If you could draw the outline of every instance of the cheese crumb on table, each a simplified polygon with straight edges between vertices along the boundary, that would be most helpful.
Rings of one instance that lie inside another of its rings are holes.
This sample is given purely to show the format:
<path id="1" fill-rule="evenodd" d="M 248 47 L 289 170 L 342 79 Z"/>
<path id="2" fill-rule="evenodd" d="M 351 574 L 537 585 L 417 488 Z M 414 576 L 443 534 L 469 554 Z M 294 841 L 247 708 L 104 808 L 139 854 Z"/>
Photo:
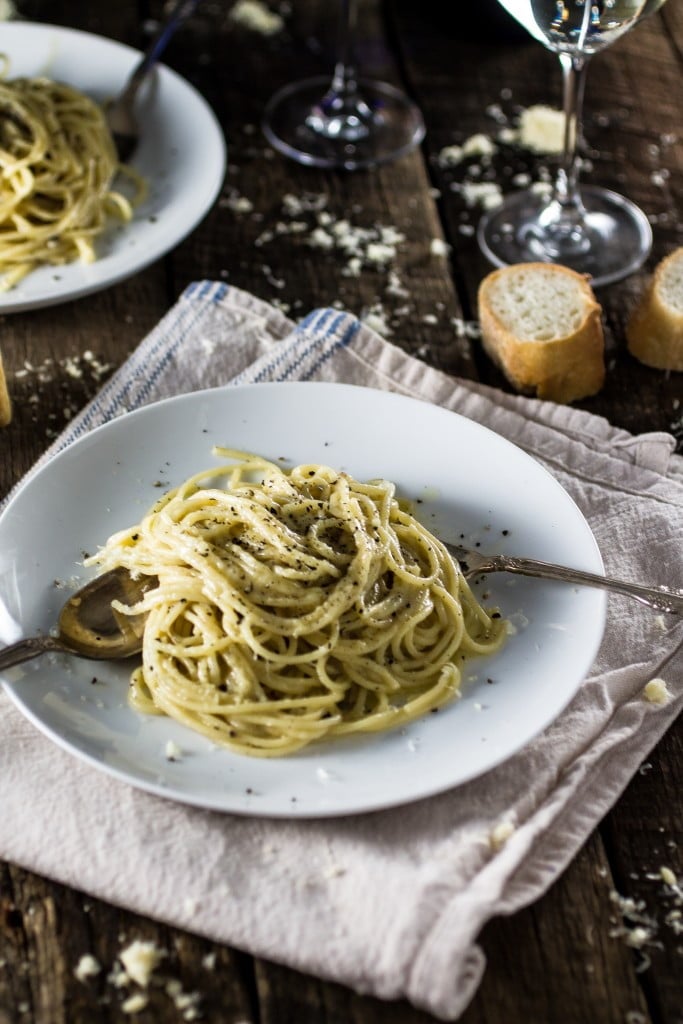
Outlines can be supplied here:
<path id="1" fill-rule="evenodd" d="M 665 681 L 660 678 L 656 678 L 649 681 L 644 688 L 643 693 L 643 697 L 650 703 L 658 705 L 664 705 L 670 700 L 671 694 Z"/>
<path id="2" fill-rule="evenodd" d="M 501 186 L 495 182 L 482 182 L 478 183 L 466 181 L 462 183 L 451 183 L 451 190 L 460 193 L 468 207 L 481 206 L 488 211 L 502 204 L 503 198 Z"/>
<path id="3" fill-rule="evenodd" d="M 272 11 L 260 0 L 237 0 L 230 13 L 230 20 L 244 27 L 268 36 L 273 35 L 281 31 L 284 25 L 284 20 L 280 15 Z"/>
<path id="4" fill-rule="evenodd" d="M 75 976 L 79 981 L 84 982 L 88 979 L 99 974 L 101 970 L 101 966 L 97 959 L 92 954 L 84 954 L 80 959 L 74 971 Z"/>
<path id="5" fill-rule="evenodd" d="M 435 237 L 430 240 L 430 255 L 440 257 L 444 257 L 448 255 L 449 251 L 449 246 L 442 238 Z"/>
<path id="6" fill-rule="evenodd" d="M 119 958 L 122 963 L 129 978 L 145 989 L 148 985 L 151 975 L 165 955 L 164 951 L 160 949 L 151 941 L 135 940 L 119 954 Z"/>
<path id="7" fill-rule="evenodd" d="M 663 882 L 667 885 L 671 887 L 677 886 L 677 877 L 671 868 L 663 865 L 660 869 L 659 874 Z"/>
<path id="8" fill-rule="evenodd" d="M 488 135 L 480 133 L 471 136 L 461 145 L 454 144 L 442 148 L 437 156 L 437 163 L 443 167 L 456 166 L 469 157 L 481 157 L 486 163 L 497 151 L 497 146 Z"/>
<path id="9" fill-rule="evenodd" d="M 142 993 L 135 993 L 126 999 L 121 1005 L 122 1012 L 126 1014 L 135 1014 L 145 1009 L 148 1003 L 148 997 Z"/>
<path id="10" fill-rule="evenodd" d="M 520 145 L 537 153 L 554 154 L 562 153 L 564 147 L 565 117 L 562 111 L 543 105 L 534 105 L 523 110 L 520 116 L 517 136 L 517 140 Z"/>

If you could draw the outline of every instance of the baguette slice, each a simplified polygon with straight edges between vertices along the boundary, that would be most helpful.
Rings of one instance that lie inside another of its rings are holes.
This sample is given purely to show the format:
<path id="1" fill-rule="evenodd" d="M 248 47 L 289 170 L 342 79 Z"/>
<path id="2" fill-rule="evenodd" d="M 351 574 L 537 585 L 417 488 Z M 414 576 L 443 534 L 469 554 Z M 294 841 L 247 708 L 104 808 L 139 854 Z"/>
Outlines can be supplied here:
<path id="1" fill-rule="evenodd" d="M 586 278 L 564 266 L 541 263 L 522 263 L 491 272 L 480 284 L 478 298 L 482 341 L 485 351 L 502 370 L 516 390 L 560 403 L 568 403 L 597 393 L 603 385 L 605 376 L 603 332 L 600 307 Z"/>
<path id="2" fill-rule="evenodd" d="M 0 355 L 0 427 L 5 426 L 11 421 L 11 406 L 1 354 Z"/>
<path id="3" fill-rule="evenodd" d="M 660 369 L 683 371 L 683 248 L 678 248 L 659 263 L 651 280 L 627 322 L 626 335 L 628 350 L 642 363 Z"/>

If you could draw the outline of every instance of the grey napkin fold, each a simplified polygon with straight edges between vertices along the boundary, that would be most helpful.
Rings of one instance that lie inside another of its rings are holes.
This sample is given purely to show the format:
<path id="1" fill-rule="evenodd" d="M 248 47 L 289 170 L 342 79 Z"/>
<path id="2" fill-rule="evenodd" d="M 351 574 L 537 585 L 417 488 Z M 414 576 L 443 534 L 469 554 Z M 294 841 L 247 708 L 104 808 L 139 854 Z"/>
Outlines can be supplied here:
<path id="1" fill-rule="evenodd" d="M 137 791 L 79 762 L 48 741 L 0 693 L 0 855 L 31 870 L 145 915 L 383 998 L 406 998 L 444 1020 L 456 1020 L 476 991 L 486 964 L 476 936 L 491 916 L 511 913 L 537 899 L 561 873 L 679 712 L 683 701 L 683 621 L 664 617 L 625 598 L 610 596 L 605 638 L 587 682 L 557 721 L 504 765 L 455 790 L 402 808 L 349 818 L 312 821 L 250 819 L 189 808 Z M 333 309 L 317 310 L 296 326 L 270 305 L 226 285 L 202 282 L 192 285 L 91 404 L 73 422 L 44 458 L 95 426 L 140 405 L 201 387 L 280 380 L 341 381 L 404 393 L 453 409 L 501 433 L 545 465 L 575 500 L 592 526 L 609 574 L 656 582 L 665 566 L 668 584 L 683 588 L 683 459 L 673 454 L 674 440 L 661 432 L 634 436 L 582 411 L 511 395 L 447 376 L 404 354 L 351 316 Z M 656 677 L 665 679 L 670 698 L 659 705 L 643 698 L 646 683 Z"/>

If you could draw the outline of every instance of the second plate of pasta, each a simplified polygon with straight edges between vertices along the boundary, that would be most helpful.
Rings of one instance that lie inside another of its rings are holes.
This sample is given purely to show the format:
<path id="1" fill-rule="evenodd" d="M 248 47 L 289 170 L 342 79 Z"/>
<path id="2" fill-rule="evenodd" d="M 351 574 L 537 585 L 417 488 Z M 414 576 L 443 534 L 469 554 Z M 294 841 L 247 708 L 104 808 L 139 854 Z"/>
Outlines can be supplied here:
<path id="1" fill-rule="evenodd" d="M 93 663 L 52 655 L 6 673 L 5 685 L 18 706 L 48 736 L 87 762 L 135 786 L 187 803 L 238 813 L 306 817 L 359 813 L 422 798 L 472 779 L 512 755 L 563 711 L 589 669 L 603 633 L 605 600 L 602 592 L 501 575 L 473 588 L 476 601 L 464 611 L 468 636 L 487 653 L 447 669 L 463 636 L 441 595 L 454 585 L 435 538 L 538 557 L 601 572 L 601 560 L 589 527 L 567 493 L 541 465 L 494 433 L 446 410 L 396 395 L 342 385 L 305 383 L 228 387 L 171 399 L 112 421 L 58 455 L 19 492 L 0 519 L 0 549 L 6 562 L 0 597 L 6 614 L 25 635 L 51 627 L 72 585 L 94 573 L 83 560 L 126 562 L 137 572 L 166 563 L 164 593 L 157 593 L 154 631 L 132 703 L 127 698 L 132 666 L 98 662 L 93 688 Z M 315 703 L 284 741 L 260 721 L 255 734 L 262 750 L 244 749 L 254 735 L 231 724 L 234 735 L 214 736 L 214 714 L 195 700 L 196 722 L 172 713 L 178 696 L 169 666 L 214 646 L 200 666 L 197 685 L 209 690 L 223 635 L 211 618 L 218 606 L 225 622 L 247 620 L 251 655 L 234 646 L 234 674 L 250 694 L 265 686 L 286 710 L 298 708 L 301 675 L 321 673 L 333 698 L 321 714 Z M 230 572 L 246 577 L 227 602 L 182 609 L 187 596 L 176 566 L 180 536 L 187 537 L 187 522 L 200 540 L 182 554 L 186 561 L 210 561 L 227 530 L 234 546 Z M 385 625 L 371 642 L 383 655 L 373 662 L 358 659 L 367 643 L 346 605 L 337 625 L 331 610 L 338 593 L 369 572 L 374 610 Z M 393 729 L 367 732 L 357 724 L 367 714 L 394 715 L 381 692 L 393 655 L 408 651 L 394 677 L 407 679 L 409 691 Z M 226 456 L 212 449 L 220 445 L 258 455 L 224 488 Z M 253 592 L 274 586 L 267 605 L 282 610 L 272 619 L 251 616 Z M 355 561 L 359 508 L 370 525 L 366 566 Z M 479 603 L 499 611 L 511 623 L 503 642 L 486 615 L 477 621 Z M 295 620 L 289 616 L 295 584 L 310 576 L 310 587 Z M 157 512 L 182 530 L 168 542 L 155 536 Z M 399 593 L 419 568 L 428 590 Z M 411 610 L 396 632 L 390 623 L 409 601 L 431 611 Z M 379 564 L 375 539 L 387 536 L 389 562 Z M 436 667 L 423 686 L 420 677 L 427 650 Z M 77 483 L 92 472 L 101 484 L 83 493 Z M 314 552 L 286 547 L 311 535 Z M 267 476 L 262 492 L 251 483 L 254 470 Z M 355 674 L 362 685 L 352 692 L 341 685 Z M 343 641 L 331 661 L 324 658 L 341 636 Z M 161 691 L 152 682 L 155 671 L 165 676 Z M 266 663 L 265 676 L 253 671 L 256 660 Z M 245 516 L 258 530 L 244 533 Z M 396 562 L 399 545 L 409 562 Z M 342 728 L 327 729 L 332 717 Z"/>
<path id="2" fill-rule="evenodd" d="M 14 175 L 6 165 L 2 200 L 6 215 L 0 231 L 0 314 L 57 304 L 95 292 L 127 278 L 171 250 L 197 225 L 215 201 L 224 178 L 226 152 L 222 131 L 209 105 L 193 86 L 163 64 L 139 97 L 139 118 L 145 129 L 130 162 L 133 175 L 119 174 L 107 184 L 115 154 L 106 152 L 105 137 L 93 117 L 107 101 L 118 94 L 141 56 L 136 50 L 100 36 L 56 26 L 16 21 L 3 24 L 0 50 L 4 58 L 4 83 L 0 83 L 0 104 L 10 112 L 14 133 L 6 131 L 3 146 L 18 161 Z M 82 185 L 73 167 L 57 178 L 52 171 L 90 147 L 98 159 L 83 160 Z M 46 140 L 56 133 L 62 138 L 74 135 L 71 152 L 52 154 Z M 45 235 L 47 259 L 35 265 L 35 236 Z M 37 82 L 33 89 L 13 87 L 14 80 Z M 85 227 L 71 240 L 68 236 L 81 219 Z M 86 216 L 74 215 L 77 206 L 83 206 Z M 67 178 L 74 197 L 65 195 Z M 33 195 L 30 184 L 31 175 L 37 180 Z"/>

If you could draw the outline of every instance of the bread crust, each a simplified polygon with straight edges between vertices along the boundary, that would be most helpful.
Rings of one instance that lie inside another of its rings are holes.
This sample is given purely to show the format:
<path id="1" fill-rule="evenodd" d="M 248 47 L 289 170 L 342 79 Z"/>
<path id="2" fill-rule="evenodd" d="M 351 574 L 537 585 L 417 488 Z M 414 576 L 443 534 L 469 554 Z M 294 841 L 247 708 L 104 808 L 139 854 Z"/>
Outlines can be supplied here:
<path id="1" fill-rule="evenodd" d="M 10 424 L 12 414 L 11 405 L 2 359 L 2 355 L 0 353 L 0 427 Z"/>
<path id="2" fill-rule="evenodd" d="M 661 293 L 661 282 L 668 266 L 674 261 L 683 261 L 683 247 L 671 253 L 658 264 L 650 281 L 627 321 L 626 338 L 629 352 L 643 364 L 659 369 L 683 371 L 683 314 L 666 302 Z"/>
<path id="3" fill-rule="evenodd" d="M 539 398 L 566 404 L 595 394 L 602 388 L 605 379 L 604 340 L 601 316 L 602 310 L 588 282 L 587 278 L 561 265 L 541 263 L 528 263 L 504 268 L 492 272 L 481 282 L 478 293 L 479 313 L 483 347 L 489 356 L 501 369 L 512 386 L 520 392 L 534 394 Z M 536 340 L 515 335 L 493 310 L 489 297 L 492 286 L 504 282 L 506 277 L 519 271 L 521 265 L 527 273 L 539 270 L 548 273 L 569 276 L 578 284 L 583 304 L 583 317 L 577 329 L 561 337 L 550 340 Z"/>

